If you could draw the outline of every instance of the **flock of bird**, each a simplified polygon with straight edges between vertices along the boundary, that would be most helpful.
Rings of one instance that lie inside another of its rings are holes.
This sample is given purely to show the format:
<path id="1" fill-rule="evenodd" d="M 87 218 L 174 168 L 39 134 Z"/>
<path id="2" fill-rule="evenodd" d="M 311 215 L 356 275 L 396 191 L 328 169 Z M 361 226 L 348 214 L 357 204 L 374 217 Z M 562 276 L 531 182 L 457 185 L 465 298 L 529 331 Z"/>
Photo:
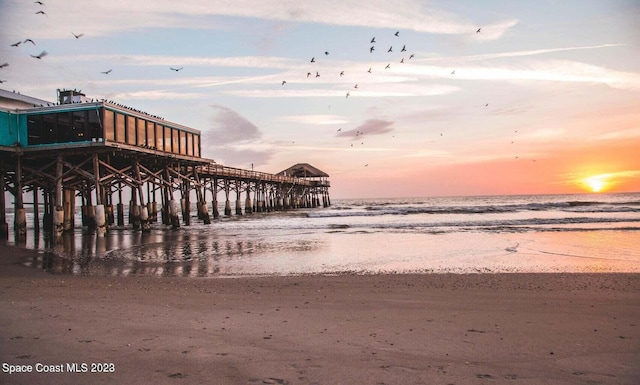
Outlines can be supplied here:
<path id="1" fill-rule="evenodd" d="M 35 41 L 30 38 L 26 38 L 10 45 L 12 47 L 17 48 L 24 44 L 25 45 L 30 44 L 36 46 Z M 35 55 L 34 54 L 30 54 L 31 57 L 39 60 L 43 58 L 49 54 L 46 50 L 42 50 L 41 52 Z M 79 39 L 84 36 L 84 33 L 76 33 L 72 31 L 71 34 L 75 39 Z M 35 12 L 36 15 L 40 15 L 48 17 L 47 13 L 41 8 Z M 183 69 L 183 67 L 170 67 L 170 70 L 177 72 Z M 40 7 L 45 6 L 45 3 L 41 1 L 36 1 L 33 3 Z M 101 74 L 108 75 L 113 71 L 113 69 L 109 69 L 105 71 L 101 71 Z M 9 66 L 9 62 L 5 62 L 0 65 L 0 69 L 2 69 Z M 0 84 L 7 82 L 7 80 L 0 80 Z"/>
<path id="2" fill-rule="evenodd" d="M 415 54 L 407 52 L 407 44 L 392 44 L 387 48 L 383 48 L 382 51 L 391 54 L 395 52 L 400 52 L 401 56 L 386 56 L 391 58 L 382 70 L 389 70 L 394 62 L 399 64 L 403 64 L 410 60 L 415 58 Z M 11 47 L 17 48 L 24 45 L 36 46 L 36 42 L 29 37 L 11 44 Z M 316 79 L 321 77 L 320 69 L 311 67 L 306 72 L 306 79 Z M 370 54 L 374 54 L 378 47 L 376 37 L 372 37 L 369 41 L 367 50 Z M 317 59 L 314 55 L 309 61 L 310 65 L 313 66 L 322 61 L 321 56 L 327 57 L 331 53 L 325 50 Z M 41 8 L 46 5 L 41 1 L 36 1 L 33 3 L 40 7 L 34 14 L 48 17 L 47 13 Z M 38 54 L 29 54 L 32 58 L 40 60 L 49 54 L 45 49 Z M 349 98 L 355 90 L 360 90 L 359 86 L 356 82 L 351 90 L 345 90 L 345 98 Z M 163 118 L 141 111 L 113 102 L 109 102 L 140 113 L 162 119 Z M 72 31 L 71 34 L 76 40 L 83 37 L 85 33 L 76 33 Z M 170 67 L 169 70 L 176 72 L 182 71 L 184 67 Z M 336 74 L 341 78 L 348 76 L 344 69 Z M 366 132 L 356 131 L 354 138 L 364 136 Z M 112 73 L 113 69 L 109 69 L 101 72 L 101 74 L 108 75 Z M 371 74 L 375 72 L 373 67 L 368 67 L 366 73 Z M 393 39 L 400 37 L 400 31 L 396 31 L 393 35 Z M 10 64 L 6 62 L 0 65 L 0 70 L 8 66 Z M 284 86 L 288 84 L 287 80 L 282 80 L 281 85 Z M 482 29 L 478 28 L 475 33 L 481 33 Z M 455 69 L 451 71 L 451 75 L 456 75 Z M 337 133 L 341 132 L 343 128 L 338 128 Z M 5 83 L 7 80 L 0 80 L 0 83 Z M 360 145 L 364 145 L 364 141 L 361 141 Z M 439 136 L 444 136 L 441 132 Z M 349 146 L 353 147 L 353 143 Z M 488 103 L 484 105 L 487 107 Z"/>
<path id="3" fill-rule="evenodd" d="M 306 78 L 317 78 L 321 77 L 320 72 L 314 69 L 306 73 Z M 375 50 L 376 39 L 375 35 L 370 41 L 369 53 L 372 54 Z M 403 44 L 400 53 L 407 52 L 407 48 L 405 44 Z M 315 56 L 310 59 L 309 63 L 318 63 Z M 387 53 L 393 53 L 393 44 L 387 49 Z M 348 99 L 351 95 L 351 91 L 346 91 L 345 96 Z M 341 70 L 338 75 L 342 78 L 345 74 L 345 71 Z M 396 31 L 393 35 L 396 37 L 400 37 L 400 31 Z M 405 57 L 403 56 L 399 61 L 400 64 L 405 63 Z M 391 69 L 391 63 L 388 63 L 383 69 Z M 415 54 L 411 54 L 408 56 L 408 60 L 415 58 Z M 371 74 L 373 71 L 372 67 L 368 67 L 367 73 Z M 284 86 L 287 84 L 287 80 L 282 80 L 281 85 Z M 354 90 L 359 88 L 357 83 L 353 85 Z M 324 51 L 324 55 L 327 56 L 330 54 L 329 51 Z"/>

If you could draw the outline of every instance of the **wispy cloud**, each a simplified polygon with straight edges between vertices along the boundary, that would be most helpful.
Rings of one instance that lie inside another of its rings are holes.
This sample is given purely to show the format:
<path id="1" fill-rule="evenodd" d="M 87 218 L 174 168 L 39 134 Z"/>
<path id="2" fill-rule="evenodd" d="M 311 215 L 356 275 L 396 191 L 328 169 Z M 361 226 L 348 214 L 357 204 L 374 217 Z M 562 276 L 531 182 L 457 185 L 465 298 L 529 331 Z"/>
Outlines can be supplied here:
<path id="1" fill-rule="evenodd" d="M 343 124 L 348 123 L 348 119 L 344 117 L 335 115 L 326 115 L 301 115 L 289 116 L 281 117 L 280 120 L 303 124 L 326 125 Z"/>
<path id="2" fill-rule="evenodd" d="M 81 29 L 85 29 L 95 35 L 102 35 L 125 30 L 138 30 L 144 28 L 178 28 L 182 27 L 215 29 L 221 27 L 216 23 L 212 23 L 209 17 L 224 16 L 280 21 L 303 22 L 362 27 L 398 29 L 440 34 L 455 34 L 459 35 L 472 34 L 477 39 L 497 39 L 519 22 L 514 18 L 482 24 L 482 33 L 475 34 L 478 23 L 418 0 L 369 0 L 366 5 L 357 0 L 312 0 L 303 2 L 274 0 L 246 0 L 230 2 L 225 0 L 215 0 L 204 2 L 196 0 L 186 0 L 178 2 L 171 0 L 137 1 L 133 2 L 113 1 L 89 2 L 82 0 L 66 0 L 63 8 L 52 3 L 47 9 L 50 15 L 49 26 L 60 25 L 73 25 Z M 55 33 L 62 34 L 64 29 L 47 28 L 40 31 L 39 35 Z M 33 32 L 38 33 L 38 26 L 33 26 Z M 357 17 L 353 16 L 357 9 Z"/>
<path id="3" fill-rule="evenodd" d="M 348 137 L 353 139 L 373 135 L 379 135 L 387 133 L 393 131 L 393 126 L 394 122 L 378 119 L 369 119 L 354 129 L 350 130 L 341 131 L 336 134 L 336 136 L 341 137 Z"/>
<path id="4" fill-rule="evenodd" d="M 457 56 L 447 56 L 424 58 L 414 60 L 419 63 L 430 62 L 447 61 L 449 62 L 454 61 L 458 62 L 487 60 L 505 58 L 529 56 L 540 55 L 544 54 L 578 50 L 585 50 L 616 47 L 625 46 L 625 44 L 600 44 L 602 45 L 585 46 L 565 47 L 542 49 L 493 53 L 479 55 Z"/>

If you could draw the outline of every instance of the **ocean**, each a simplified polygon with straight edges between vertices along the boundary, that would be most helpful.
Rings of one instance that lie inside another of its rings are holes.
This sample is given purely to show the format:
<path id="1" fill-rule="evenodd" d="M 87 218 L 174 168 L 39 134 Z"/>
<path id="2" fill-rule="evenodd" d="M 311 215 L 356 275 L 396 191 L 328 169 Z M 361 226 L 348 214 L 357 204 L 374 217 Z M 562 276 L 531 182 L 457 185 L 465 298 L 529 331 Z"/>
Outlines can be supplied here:
<path id="1" fill-rule="evenodd" d="M 192 217 L 192 225 L 173 230 L 158 223 L 146 234 L 126 228 L 110 230 L 104 238 L 78 228 L 55 245 L 29 228 L 27 239 L 21 246 L 39 250 L 38 257 L 23 263 L 29 266 L 47 270 L 55 274 L 141 276 L 224 277 L 259 275 L 457 273 L 640 272 L 640 193 L 617 194 L 544 195 L 355 199 L 332 200 L 332 207 L 271 212 L 219 218 L 207 226 Z M 9 216 L 8 221 L 11 228 L 13 219 Z M 76 223 L 81 223 L 78 213 Z"/>

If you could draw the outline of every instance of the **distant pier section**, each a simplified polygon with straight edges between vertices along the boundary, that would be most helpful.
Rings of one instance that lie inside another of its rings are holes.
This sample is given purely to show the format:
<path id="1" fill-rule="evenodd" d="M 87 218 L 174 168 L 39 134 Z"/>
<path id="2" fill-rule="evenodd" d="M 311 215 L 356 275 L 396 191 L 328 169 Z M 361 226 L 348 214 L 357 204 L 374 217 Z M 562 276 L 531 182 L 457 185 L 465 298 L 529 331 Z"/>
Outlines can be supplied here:
<path id="1" fill-rule="evenodd" d="M 25 237 L 27 231 L 26 206 L 33 205 L 35 231 L 43 230 L 58 236 L 75 228 L 76 201 L 81 203 L 82 225 L 103 236 L 110 228 L 128 226 L 147 232 L 155 221 L 174 228 L 190 224 L 192 217 L 208 224 L 221 215 L 219 207 L 224 207 L 223 216 L 244 215 L 256 212 L 330 206 L 328 174 L 308 164 L 301 163 L 275 174 L 224 166 L 201 156 L 201 131 L 110 101 L 89 99 L 77 90 L 58 90 L 58 101 L 54 103 L 0 89 L 0 215 L 0 236 L 8 238 L 6 190 L 14 196 L 14 229 L 17 240 Z M 128 220 L 125 225 L 124 199 L 128 206 Z M 191 213 L 193 198 L 197 213 Z M 225 202 L 217 202 L 220 195 Z"/>

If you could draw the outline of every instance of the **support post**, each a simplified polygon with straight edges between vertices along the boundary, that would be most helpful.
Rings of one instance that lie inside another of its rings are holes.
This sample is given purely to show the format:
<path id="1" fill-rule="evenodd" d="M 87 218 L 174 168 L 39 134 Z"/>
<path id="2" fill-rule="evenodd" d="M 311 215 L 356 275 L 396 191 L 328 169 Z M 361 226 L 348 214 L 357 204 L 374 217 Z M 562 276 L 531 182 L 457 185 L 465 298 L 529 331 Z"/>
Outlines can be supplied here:
<path id="1" fill-rule="evenodd" d="M 23 240 L 26 236 L 27 231 L 26 216 L 26 211 L 24 208 L 23 200 L 22 183 L 22 168 L 21 163 L 23 157 L 19 156 L 17 158 L 15 175 L 16 179 L 15 184 L 15 206 L 14 211 L 15 215 L 14 220 L 14 227 L 16 239 Z"/>
<path id="2" fill-rule="evenodd" d="M 8 239 L 8 224 L 6 220 L 6 212 L 5 189 L 5 169 L 0 167 L 0 238 L 4 239 Z"/>

